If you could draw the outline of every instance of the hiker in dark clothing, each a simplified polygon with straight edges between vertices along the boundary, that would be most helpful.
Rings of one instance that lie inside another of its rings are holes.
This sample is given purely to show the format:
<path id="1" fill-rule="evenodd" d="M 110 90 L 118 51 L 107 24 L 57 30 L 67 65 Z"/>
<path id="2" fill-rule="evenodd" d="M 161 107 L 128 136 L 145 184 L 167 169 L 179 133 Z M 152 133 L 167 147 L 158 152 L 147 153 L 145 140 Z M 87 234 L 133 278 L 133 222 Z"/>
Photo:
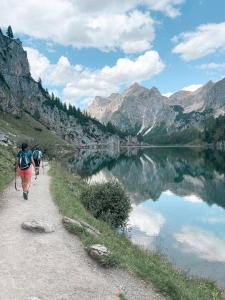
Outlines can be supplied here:
<path id="1" fill-rule="evenodd" d="M 21 146 L 21 150 L 17 153 L 16 160 L 16 168 L 18 172 L 18 174 L 21 178 L 22 182 L 23 196 L 26 201 L 28 198 L 28 194 L 31 182 L 32 172 L 32 164 L 35 168 L 35 164 L 33 159 L 32 152 L 29 148 L 28 144 L 24 143 Z"/>
<path id="2" fill-rule="evenodd" d="M 42 152 L 39 147 L 40 146 L 36 145 L 35 150 L 33 152 L 33 157 L 35 165 L 35 172 L 36 178 L 38 174 L 39 176 L 39 172 L 42 156 Z"/>

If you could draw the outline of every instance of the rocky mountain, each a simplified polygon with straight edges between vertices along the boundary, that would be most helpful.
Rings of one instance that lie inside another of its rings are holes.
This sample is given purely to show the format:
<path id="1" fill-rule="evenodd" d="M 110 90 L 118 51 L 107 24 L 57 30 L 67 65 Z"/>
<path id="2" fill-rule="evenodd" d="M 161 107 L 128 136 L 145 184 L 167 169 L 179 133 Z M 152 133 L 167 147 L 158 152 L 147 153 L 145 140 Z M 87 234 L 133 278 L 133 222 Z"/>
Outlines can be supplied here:
<path id="1" fill-rule="evenodd" d="M 170 96 L 169 98 L 162 95 L 156 87 L 149 89 L 143 87 L 136 83 L 132 85 L 122 94 L 114 94 L 108 98 L 96 97 L 92 102 L 87 111 L 92 116 L 105 123 L 110 121 L 115 125 L 124 130 L 130 130 L 131 128 L 138 134 L 145 136 L 154 132 L 159 132 L 169 133 L 183 130 L 192 127 L 199 127 L 200 122 L 211 116 L 216 117 L 225 113 L 225 79 L 214 83 L 210 81 L 205 85 L 194 92 L 183 91 L 179 91 Z"/>
<path id="2" fill-rule="evenodd" d="M 185 112 L 199 111 L 203 111 L 207 109 L 212 109 L 214 110 L 214 114 L 216 115 L 221 114 L 217 111 L 222 107 L 225 107 L 225 97 L 221 102 L 218 98 L 218 93 L 214 94 L 214 90 L 217 89 L 217 84 L 219 83 L 214 83 L 210 80 L 207 84 L 193 92 L 183 91 L 179 91 L 175 93 L 169 97 L 169 104 L 172 105 L 179 105 L 183 107 Z M 224 82 L 224 89 L 225 87 L 225 80 Z M 214 105 L 217 103 L 218 101 L 218 105 Z"/>
<path id="3" fill-rule="evenodd" d="M 45 125 L 48 129 L 55 132 L 67 141 L 77 145 L 94 145 L 99 144 L 118 145 L 119 136 L 107 131 L 107 128 L 97 121 L 86 116 L 74 108 L 70 107 L 69 109 L 62 104 L 59 99 L 54 98 L 49 94 L 47 90 L 43 88 L 41 82 L 36 82 L 31 75 L 26 52 L 23 48 L 20 40 L 7 37 L 0 32 L 0 109 L 5 112 L 13 114 L 19 118 L 25 110 L 27 112 L 41 123 Z"/>
<path id="4" fill-rule="evenodd" d="M 104 123 L 111 122 L 123 130 L 130 130 L 132 127 L 135 131 L 146 135 L 153 128 L 159 126 L 161 122 L 165 122 L 165 124 L 168 128 L 172 126 L 176 116 L 176 113 L 168 103 L 167 98 L 161 95 L 157 88 L 148 89 L 139 85 L 138 83 L 135 83 L 121 94 L 114 94 L 107 98 L 95 97 L 87 111 L 90 115 L 98 119 Z M 165 114 L 169 117 L 165 119 Z"/>

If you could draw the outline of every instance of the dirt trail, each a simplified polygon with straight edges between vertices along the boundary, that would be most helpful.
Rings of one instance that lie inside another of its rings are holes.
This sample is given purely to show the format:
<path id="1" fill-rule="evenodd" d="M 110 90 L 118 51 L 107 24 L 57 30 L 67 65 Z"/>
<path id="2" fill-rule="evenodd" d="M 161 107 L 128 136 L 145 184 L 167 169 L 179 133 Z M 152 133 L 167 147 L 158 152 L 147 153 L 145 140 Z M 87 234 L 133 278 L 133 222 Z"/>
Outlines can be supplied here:
<path id="1" fill-rule="evenodd" d="M 63 227 L 61 223 L 61 217 L 56 206 L 52 200 L 49 189 L 50 183 L 50 178 L 47 174 L 48 167 L 46 165 L 45 174 L 40 175 L 37 181 L 33 180 L 28 201 L 22 199 L 22 192 L 16 192 L 13 183 L 0 197 L 0 300 L 48 300 L 99 299 L 104 300 L 119 299 L 118 295 L 122 292 L 129 299 L 141 299 L 145 300 L 154 299 L 160 300 L 165 298 L 155 293 L 151 287 L 140 280 L 135 278 L 127 272 L 122 270 L 111 269 L 107 270 L 100 267 L 88 257 L 80 240 L 75 236 L 68 233 Z M 56 231 L 48 234 L 27 232 L 21 228 L 21 222 L 33 219 L 42 219 L 52 223 L 56 224 Z"/>

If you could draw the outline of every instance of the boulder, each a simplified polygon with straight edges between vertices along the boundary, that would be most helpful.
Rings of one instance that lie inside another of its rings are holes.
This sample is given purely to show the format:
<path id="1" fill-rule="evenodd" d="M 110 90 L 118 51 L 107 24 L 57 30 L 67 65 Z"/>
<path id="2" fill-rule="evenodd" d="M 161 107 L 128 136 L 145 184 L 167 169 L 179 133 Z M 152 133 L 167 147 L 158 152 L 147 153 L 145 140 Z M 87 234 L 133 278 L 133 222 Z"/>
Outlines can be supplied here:
<path id="1" fill-rule="evenodd" d="M 102 234 L 95 228 L 87 223 L 83 221 L 78 219 L 79 220 L 76 220 L 69 218 L 65 216 L 64 216 L 62 220 L 63 224 L 66 225 L 74 225 L 84 229 L 86 232 L 93 236 L 97 238 L 98 237 Z"/>
<path id="2" fill-rule="evenodd" d="M 88 253 L 93 259 L 102 264 L 103 262 L 104 264 L 104 260 L 109 254 L 109 252 L 107 248 L 103 245 L 97 244 L 96 244 L 86 247 L 85 248 Z"/>
<path id="3" fill-rule="evenodd" d="M 7 144 L 5 145 L 11 144 L 11 140 L 10 140 L 9 136 L 4 133 L 0 131 L 0 143 Z"/>
<path id="4" fill-rule="evenodd" d="M 55 226 L 45 221 L 41 220 L 32 220 L 30 221 L 26 221 L 22 223 L 21 227 L 26 230 L 29 230 L 33 232 L 40 232 L 47 233 L 54 232 L 55 230 Z"/>

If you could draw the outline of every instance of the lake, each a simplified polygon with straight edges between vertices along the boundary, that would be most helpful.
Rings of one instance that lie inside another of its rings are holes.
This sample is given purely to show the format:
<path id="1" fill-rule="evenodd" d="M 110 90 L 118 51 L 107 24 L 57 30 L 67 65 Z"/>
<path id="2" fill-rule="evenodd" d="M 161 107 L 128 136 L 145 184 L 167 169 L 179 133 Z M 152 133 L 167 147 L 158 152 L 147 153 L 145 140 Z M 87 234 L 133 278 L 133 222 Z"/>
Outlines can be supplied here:
<path id="1" fill-rule="evenodd" d="M 127 234 L 133 243 L 145 248 L 158 251 L 168 258 L 172 263 L 189 274 L 200 276 L 216 281 L 220 287 L 225 287 L 225 157 L 225 153 L 216 151 L 205 151 L 195 148 L 162 148 L 134 149 L 128 148 L 121 151 L 98 151 L 82 150 L 69 158 L 71 171 L 77 172 L 89 182 L 103 182 L 115 179 L 121 183 L 129 194 L 132 204 L 132 210 L 129 217 Z"/>

